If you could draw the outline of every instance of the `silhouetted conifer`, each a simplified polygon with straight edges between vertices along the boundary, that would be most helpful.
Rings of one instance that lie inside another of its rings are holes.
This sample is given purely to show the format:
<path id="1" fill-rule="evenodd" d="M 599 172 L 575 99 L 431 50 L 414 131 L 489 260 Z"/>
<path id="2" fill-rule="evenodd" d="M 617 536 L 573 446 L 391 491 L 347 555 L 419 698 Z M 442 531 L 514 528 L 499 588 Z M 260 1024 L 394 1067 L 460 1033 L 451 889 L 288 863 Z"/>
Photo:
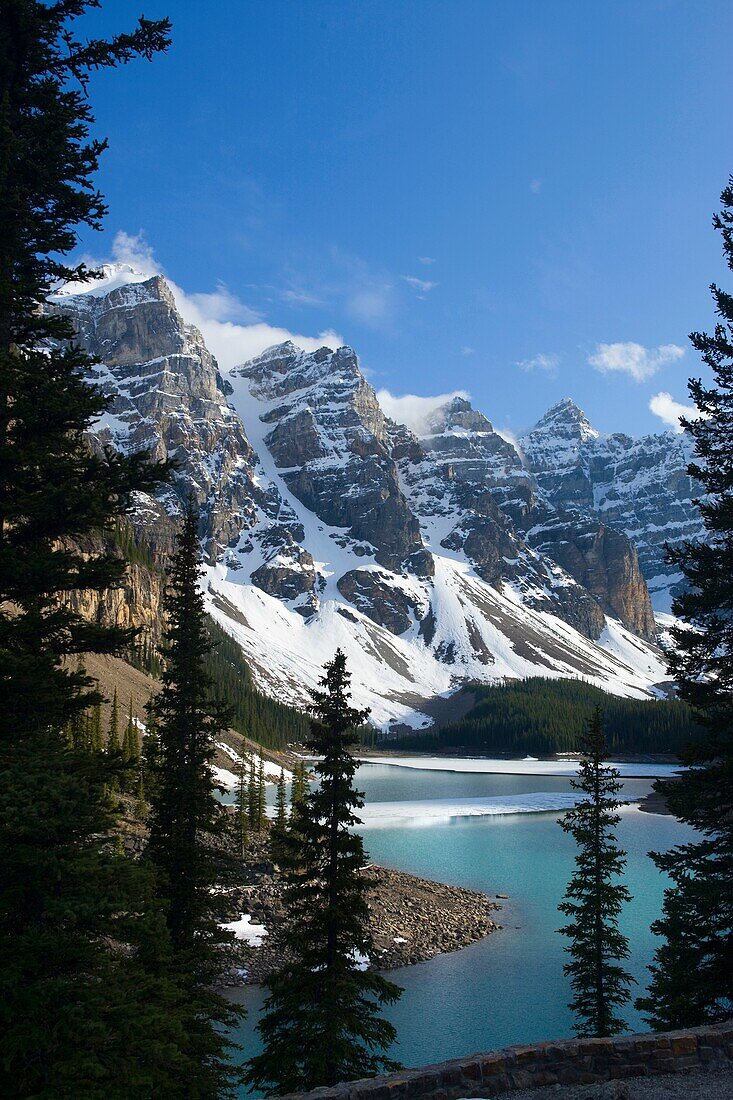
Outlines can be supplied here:
<path id="1" fill-rule="evenodd" d="M 617 810 L 623 804 L 615 797 L 621 788 L 618 771 L 606 765 L 607 751 L 600 708 L 596 708 L 581 743 L 582 754 L 578 779 L 571 780 L 571 786 L 584 796 L 560 821 L 561 827 L 573 836 L 577 846 L 576 869 L 559 908 L 570 920 L 560 931 L 572 940 L 566 949 L 572 958 L 563 969 L 569 977 L 574 996 L 570 1006 L 576 1017 L 576 1031 L 580 1036 L 607 1037 L 624 1029 L 625 1023 L 616 1013 L 629 999 L 629 987 L 633 980 L 620 963 L 629 956 L 628 940 L 619 929 L 619 916 L 630 895 L 621 878 L 626 864 L 625 853 L 617 846 L 615 834 L 619 818 Z"/>
<path id="2" fill-rule="evenodd" d="M 371 1075 L 397 1066 L 383 1052 L 395 1039 L 394 1027 L 381 1017 L 381 1008 L 399 998 L 400 989 L 364 966 L 374 949 L 368 930 L 367 881 L 362 873 L 367 861 L 361 837 L 352 830 L 358 820 L 354 811 L 363 805 L 362 796 L 352 787 L 357 764 L 349 750 L 356 740 L 355 730 L 369 713 L 349 707 L 349 681 L 344 654 L 338 650 L 313 695 L 311 736 L 307 747 L 319 758 L 315 765 L 319 785 L 296 805 L 294 827 L 288 831 L 282 859 L 287 915 L 285 942 L 289 960 L 268 982 L 269 994 L 259 1026 L 265 1050 L 249 1063 L 249 1083 L 276 1093 L 305 1090 Z"/>
<path id="3" fill-rule="evenodd" d="M 228 711 L 211 698 L 211 683 L 204 670 L 204 657 L 211 645 L 205 626 L 204 600 L 199 588 L 200 560 L 197 513 L 190 500 L 183 518 L 169 572 L 164 603 L 167 621 L 164 650 L 165 663 L 160 690 L 153 703 L 160 753 L 156 790 L 150 801 L 150 836 L 146 856 L 158 870 L 167 904 L 166 917 L 176 962 L 187 991 L 186 1012 L 190 1029 L 191 1053 L 199 1062 L 196 1096 L 227 1096 L 239 1073 L 228 1058 L 231 1045 L 224 1032 L 224 1026 L 234 1024 L 242 1012 L 211 987 L 226 963 L 222 948 L 232 939 L 216 923 L 217 908 L 212 889 L 227 869 L 215 840 L 226 826 L 226 813 L 216 798 L 211 767 L 215 750 L 214 741 L 228 726 Z"/>
<path id="4" fill-rule="evenodd" d="M 234 820 L 237 851 L 242 859 L 246 858 L 249 836 L 249 800 L 248 765 L 243 746 L 242 753 L 236 767 L 237 784 L 236 791 L 235 814 Z"/>
<path id="5" fill-rule="evenodd" d="M 673 612 L 685 624 L 672 628 L 675 645 L 669 652 L 669 670 L 678 682 L 680 697 L 690 705 L 703 731 L 681 756 L 690 767 L 676 779 L 657 783 L 674 815 L 699 831 L 696 839 L 653 856 L 656 865 L 672 879 L 673 885 L 666 891 L 662 917 L 652 928 L 664 939 L 656 952 L 648 994 L 637 1002 L 656 1028 L 686 1028 L 729 1018 L 733 1009 L 733 720 L 733 430 L 733 295 L 713 285 L 711 289 L 719 320 L 712 334 L 694 333 L 689 338 L 713 377 L 712 385 L 693 378 L 688 386 L 700 418 L 682 420 L 685 431 L 693 438 L 695 457 L 687 472 L 702 483 L 706 494 L 698 503 L 705 528 L 705 540 L 685 543 L 668 553 L 668 560 L 683 572 L 687 588 L 673 603 Z M 721 196 L 722 211 L 714 217 L 714 227 L 721 232 L 726 263 L 733 271 L 733 176 Z"/>
<path id="6" fill-rule="evenodd" d="M 89 135 L 93 120 L 87 94 L 90 73 L 167 48 L 169 24 L 141 19 L 132 34 L 78 40 L 74 21 L 96 5 L 88 0 L 4 0 L 0 7 L 0 686 L 3 701 L 0 731 L 0 882 L 0 1094 L 4 1097 L 196 1096 L 190 1038 L 181 1018 L 185 990 L 168 968 L 168 938 L 152 888 L 153 876 L 132 859 L 116 855 L 115 825 L 105 795 L 107 757 L 65 744 L 63 725 L 99 702 L 90 676 L 72 663 L 80 652 L 121 653 L 132 644 L 133 632 L 83 620 L 69 594 L 104 591 L 120 581 L 126 565 L 118 554 L 82 553 L 78 541 L 107 528 L 129 505 L 132 491 L 151 491 L 164 472 L 144 455 L 90 450 L 84 434 L 108 404 L 102 393 L 87 380 L 92 361 L 77 345 L 70 320 L 44 303 L 54 282 L 89 277 L 84 265 L 70 267 L 64 258 L 78 245 L 77 226 L 99 226 L 104 202 L 90 181 L 106 143 Z"/>

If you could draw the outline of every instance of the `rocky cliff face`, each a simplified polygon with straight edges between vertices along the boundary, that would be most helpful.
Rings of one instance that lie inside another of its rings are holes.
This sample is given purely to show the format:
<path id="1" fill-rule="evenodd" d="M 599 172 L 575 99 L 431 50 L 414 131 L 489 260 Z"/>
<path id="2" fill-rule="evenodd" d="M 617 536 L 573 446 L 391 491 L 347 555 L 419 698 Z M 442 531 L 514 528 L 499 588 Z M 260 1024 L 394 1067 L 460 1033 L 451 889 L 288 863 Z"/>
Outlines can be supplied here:
<path id="1" fill-rule="evenodd" d="M 172 458 L 178 464 L 169 489 L 159 495 L 157 502 L 141 498 L 138 520 L 152 545 L 164 550 L 170 546 L 172 528 L 165 518 L 178 515 L 182 499 L 192 490 L 201 510 L 202 535 L 210 560 L 219 560 L 227 547 L 237 543 L 241 530 L 253 524 L 260 495 L 255 484 L 254 457 L 239 417 L 229 408 L 217 365 L 197 329 L 183 321 L 165 279 L 159 276 L 125 284 L 105 293 L 92 289 L 86 294 L 57 296 L 52 306 L 71 314 L 82 344 L 102 363 L 92 379 L 113 398 L 109 409 L 95 426 L 96 440 L 126 452 L 145 450 L 157 459 Z"/>
<path id="2" fill-rule="evenodd" d="M 271 349 L 233 373 L 248 381 L 251 395 L 265 406 L 259 417 L 270 428 L 263 439 L 290 492 L 312 512 L 330 526 L 343 528 L 352 548 L 374 554 L 376 561 L 391 569 L 430 574 L 431 562 L 423 547 L 418 523 L 399 487 L 396 469 L 389 450 L 386 420 L 371 386 L 363 379 L 354 352 L 345 346 L 334 352 L 325 347 L 313 353 L 304 353 L 290 343 Z"/>
<path id="3" fill-rule="evenodd" d="M 136 561 L 128 563 L 123 579 L 119 586 L 100 593 L 78 590 L 67 594 L 67 598 L 74 609 L 89 620 L 103 625 L 137 629 L 139 633 L 136 645 L 157 648 L 161 641 L 163 625 L 162 607 L 164 583 L 164 577 L 161 571 L 143 562 Z M 68 543 L 74 551 L 86 558 L 95 556 L 101 552 L 117 555 L 121 552 L 115 541 L 109 537 L 87 538 Z"/>
<path id="4" fill-rule="evenodd" d="M 694 499 L 703 490 L 685 472 L 691 456 L 688 438 L 668 431 L 635 439 L 620 433 L 604 437 L 594 430 L 581 410 L 567 398 L 549 410 L 533 429 L 519 441 L 525 461 L 543 495 L 555 508 L 568 514 L 572 523 L 579 516 L 594 517 L 607 527 L 627 534 L 637 552 L 641 571 L 660 610 L 669 610 L 670 596 L 681 578 L 665 560 L 665 543 L 675 545 L 684 540 L 703 536 L 703 528 Z"/>
<path id="5" fill-rule="evenodd" d="M 645 695 L 665 673 L 659 654 L 625 629 L 649 636 L 644 588 L 628 538 L 611 525 L 601 524 L 585 507 L 567 518 L 518 451 L 466 402 L 454 402 L 435 416 L 424 439 L 387 419 L 351 348 L 305 353 L 289 343 L 271 349 L 222 378 L 198 331 L 183 320 L 166 281 L 117 271 L 85 293 L 61 292 L 51 306 L 69 311 L 85 346 L 103 362 L 95 376 L 112 398 L 111 408 L 96 425 L 90 442 L 177 459 L 174 481 L 154 497 L 138 496 L 132 523 L 160 561 L 171 545 L 183 495 L 192 487 L 202 511 L 202 539 L 207 554 L 206 597 L 211 614 L 240 642 L 261 688 L 284 699 L 300 703 L 337 645 L 347 652 L 358 705 L 370 705 L 377 724 L 429 724 L 432 700 L 466 681 L 530 675 L 581 676 L 624 694 Z M 160 631 L 160 593 L 152 582 L 131 572 L 130 585 L 85 610 L 124 622 L 124 604 L 137 604 L 135 624 Z"/>
<path id="6" fill-rule="evenodd" d="M 442 544 L 454 550 L 460 545 L 476 565 L 478 573 L 491 583 L 502 577 L 526 587 L 531 578 L 535 591 L 526 595 L 532 606 L 549 609 L 591 637 L 597 638 L 604 628 L 604 612 L 613 615 L 641 637 L 654 638 L 655 626 L 650 600 L 633 545 L 623 530 L 611 530 L 580 504 L 571 512 L 558 508 L 515 446 L 496 432 L 491 422 L 460 397 L 435 412 L 420 443 L 428 465 L 403 463 L 404 477 L 422 501 L 416 510 L 436 510 L 447 516 L 460 514 L 463 520 Z M 545 562 L 558 564 L 580 586 L 575 588 L 562 578 L 555 584 Z M 597 436 L 578 410 L 577 430 L 583 435 Z M 435 467 L 450 484 L 450 492 L 435 480 Z M 556 454 L 561 454 L 567 442 L 559 433 Z M 509 545 L 509 531 L 515 546 Z"/>

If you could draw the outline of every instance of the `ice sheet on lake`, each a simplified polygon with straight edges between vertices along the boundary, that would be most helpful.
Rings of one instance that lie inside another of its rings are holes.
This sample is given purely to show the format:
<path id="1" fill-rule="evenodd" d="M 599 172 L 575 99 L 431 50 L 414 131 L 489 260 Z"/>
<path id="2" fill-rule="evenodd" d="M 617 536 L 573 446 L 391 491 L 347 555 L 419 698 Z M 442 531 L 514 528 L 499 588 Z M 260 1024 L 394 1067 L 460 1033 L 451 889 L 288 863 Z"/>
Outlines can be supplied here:
<path id="1" fill-rule="evenodd" d="M 577 760 L 567 760 L 545 761 L 529 759 L 515 760 L 499 759 L 408 756 L 381 756 L 359 757 L 361 763 L 386 765 L 421 770 L 469 773 L 554 776 L 564 777 L 577 775 L 579 765 Z M 650 778 L 667 777 L 680 770 L 677 765 L 667 764 L 623 763 L 609 762 L 625 778 Z"/>
<path id="2" fill-rule="evenodd" d="M 368 803 L 359 813 L 364 828 L 389 827 L 397 825 L 431 825 L 462 817 L 496 816 L 544 812 L 557 812 L 573 808 L 579 796 L 572 792 L 534 792 L 523 794 L 477 798 L 423 800 Z"/>

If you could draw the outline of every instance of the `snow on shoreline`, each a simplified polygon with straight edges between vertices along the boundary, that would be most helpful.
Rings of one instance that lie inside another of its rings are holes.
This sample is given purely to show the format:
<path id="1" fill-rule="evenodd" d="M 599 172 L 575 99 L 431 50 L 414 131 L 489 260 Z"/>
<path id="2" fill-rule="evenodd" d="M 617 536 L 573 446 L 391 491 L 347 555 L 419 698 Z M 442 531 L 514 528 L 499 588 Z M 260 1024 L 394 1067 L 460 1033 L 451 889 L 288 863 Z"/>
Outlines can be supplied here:
<path id="1" fill-rule="evenodd" d="M 578 774 L 579 760 L 560 760 L 544 761 L 531 758 L 519 760 L 504 759 L 413 756 L 369 756 L 357 757 L 362 765 L 379 765 L 419 770 L 464 773 L 572 777 Z M 617 762 L 609 761 L 609 765 L 617 769 L 622 778 L 666 778 L 681 770 L 679 765 L 636 762 Z"/>
<path id="2" fill-rule="evenodd" d="M 359 812 L 362 825 L 367 829 L 399 826 L 416 827 L 444 824 L 458 818 L 500 816 L 564 811 L 573 808 L 580 796 L 573 792 L 534 792 L 525 794 L 479 798 L 456 798 L 367 803 Z"/>
<path id="3" fill-rule="evenodd" d="M 228 923 L 221 924 L 220 927 L 228 931 L 233 932 L 236 940 L 247 942 L 251 947 L 261 947 L 264 937 L 268 935 L 267 929 L 264 925 L 252 924 L 250 914 L 242 914 L 239 920 Z"/>
<path id="4" fill-rule="evenodd" d="M 578 792 L 536 792 L 514 795 L 472 798 L 438 799 L 368 803 L 359 811 L 360 819 L 357 829 L 362 830 L 399 827 L 410 828 L 429 827 L 448 823 L 463 818 L 501 817 L 547 813 L 557 815 L 573 808 L 582 797 Z M 641 813 L 637 799 L 622 803 L 618 810 L 622 815 Z"/>

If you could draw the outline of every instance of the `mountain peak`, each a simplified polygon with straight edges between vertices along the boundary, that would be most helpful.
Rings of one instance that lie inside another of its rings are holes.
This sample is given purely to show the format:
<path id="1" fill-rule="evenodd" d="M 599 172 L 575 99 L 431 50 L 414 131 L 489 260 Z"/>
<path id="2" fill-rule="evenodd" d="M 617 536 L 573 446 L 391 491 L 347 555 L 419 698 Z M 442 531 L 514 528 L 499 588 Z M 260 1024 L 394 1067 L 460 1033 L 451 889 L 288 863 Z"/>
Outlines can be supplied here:
<path id="1" fill-rule="evenodd" d="M 139 270 L 127 263 L 110 263 L 102 265 L 99 269 L 102 274 L 101 278 L 88 281 L 71 281 L 57 288 L 50 297 L 51 300 L 61 300 L 73 297 L 83 296 L 102 297 L 121 287 L 131 284 L 142 283 L 156 277 L 155 273 L 145 272 Z"/>
<path id="2" fill-rule="evenodd" d="M 493 427 L 489 420 L 481 413 L 474 409 L 470 401 L 462 395 L 455 395 L 450 400 L 434 409 L 426 415 L 422 435 L 439 435 L 448 432 L 460 431 L 467 432 L 493 432 Z"/>
<path id="3" fill-rule="evenodd" d="M 532 435 L 536 433 L 557 432 L 566 437 L 572 436 L 583 442 L 587 440 L 598 438 L 600 434 L 591 424 L 583 411 L 571 398 L 565 397 L 549 408 L 528 434 Z"/>

